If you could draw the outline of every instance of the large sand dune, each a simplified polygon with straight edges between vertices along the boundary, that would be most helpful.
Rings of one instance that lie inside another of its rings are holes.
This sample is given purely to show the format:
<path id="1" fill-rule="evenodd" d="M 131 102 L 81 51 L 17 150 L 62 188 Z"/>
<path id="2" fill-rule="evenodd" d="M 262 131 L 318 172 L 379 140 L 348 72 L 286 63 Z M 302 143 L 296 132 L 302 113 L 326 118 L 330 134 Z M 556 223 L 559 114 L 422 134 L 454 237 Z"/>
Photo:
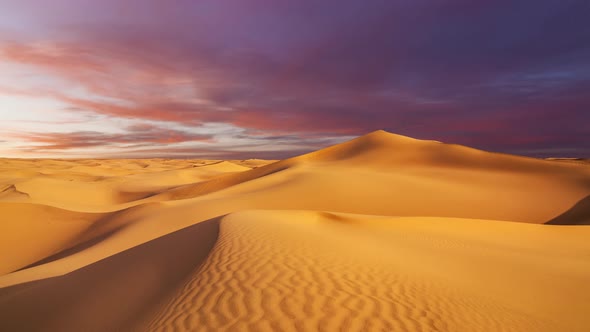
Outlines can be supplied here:
<path id="1" fill-rule="evenodd" d="M 348 142 L 283 161 L 241 160 L 28 160 L 0 159 L 0 331 L 484 331 L 590 331 L 590 316 L 586 313 L 590 300 L 590 240 L 590 168 L 588 164 L 527 158 L 486 152 L 461 146 L 419 140 L 378 131 Z"/>

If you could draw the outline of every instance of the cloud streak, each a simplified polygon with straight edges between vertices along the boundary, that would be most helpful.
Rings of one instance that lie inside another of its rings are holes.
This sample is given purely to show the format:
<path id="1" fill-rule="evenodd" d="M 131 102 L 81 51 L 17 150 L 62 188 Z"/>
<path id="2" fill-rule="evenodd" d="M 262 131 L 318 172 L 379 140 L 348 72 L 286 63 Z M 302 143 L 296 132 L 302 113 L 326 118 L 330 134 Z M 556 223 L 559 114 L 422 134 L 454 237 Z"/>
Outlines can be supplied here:
<path id="1" fill-rule="evenodd" d="M 53 150 L 65 150 L 104 146 L 110 146 L 117 145 L 126 148 L 134 148 L 139 146 L 152 145 L 163 145 L 187 142 L 205 142 L 213 140 L 211 135 L 193 134 L 180 131 L 161 128 L 151 125 L 135 125 L 127 128 L 127 133 L 109 134 L 91 131 L 79 131 L 64 133 L 37 133 L 15 134 L 16 138 L 35 144 L 35 145 L 22 148 L 29 152 Z"/>

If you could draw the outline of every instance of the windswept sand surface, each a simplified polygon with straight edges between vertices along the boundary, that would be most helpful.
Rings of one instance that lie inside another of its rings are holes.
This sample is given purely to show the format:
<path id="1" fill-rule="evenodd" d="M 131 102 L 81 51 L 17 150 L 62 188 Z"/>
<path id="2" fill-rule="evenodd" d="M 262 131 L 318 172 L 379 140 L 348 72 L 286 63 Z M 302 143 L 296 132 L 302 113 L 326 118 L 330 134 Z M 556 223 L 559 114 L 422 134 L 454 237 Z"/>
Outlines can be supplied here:
<path id="1" fill-rule="evenodd" d="M 534 159 L 491 153 L 460 146 L 418 140 L 378 131 L 351 141 L 283 161 L 243 160 L 24 160 L 0 159 L 0 331 L 524 331 L 590 331 L 590 166 L 584 163 Z"/>

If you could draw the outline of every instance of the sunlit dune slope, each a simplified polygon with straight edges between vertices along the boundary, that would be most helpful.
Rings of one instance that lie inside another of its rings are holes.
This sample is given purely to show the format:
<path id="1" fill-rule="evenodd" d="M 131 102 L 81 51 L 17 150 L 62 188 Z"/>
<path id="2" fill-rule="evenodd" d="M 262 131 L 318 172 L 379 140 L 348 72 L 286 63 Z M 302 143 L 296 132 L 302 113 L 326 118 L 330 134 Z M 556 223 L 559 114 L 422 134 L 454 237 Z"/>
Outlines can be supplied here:
<path id="1" fill-rule="evenodd" d="M 222 220 L 220 238 L 206 262 L 184 285 L 147 325 L 153 329 L 208 329 L 288 331 L 384 330 L 393 331 L 554 331 L 558 330 L 581 331 L 590 324 L 584 308 L 590 293 L 583 291 L 590 268 L 587 261 L 590 245 L 586 240 L 590 230 L 584 227 L 551 229 L 536 225 L 495 223 L 483 220 L 424 218 L 392 218 L 309 212 L 252 211 L 231 215 Z"/>

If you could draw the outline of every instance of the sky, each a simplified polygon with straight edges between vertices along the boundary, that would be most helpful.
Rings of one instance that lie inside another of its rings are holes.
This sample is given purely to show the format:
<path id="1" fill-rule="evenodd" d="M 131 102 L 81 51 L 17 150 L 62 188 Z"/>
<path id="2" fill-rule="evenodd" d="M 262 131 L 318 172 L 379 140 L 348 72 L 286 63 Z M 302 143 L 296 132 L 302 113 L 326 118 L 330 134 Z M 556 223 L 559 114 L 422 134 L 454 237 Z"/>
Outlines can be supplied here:
<path id="1" fill-rule="evenodd" d="M 540 157 L 590 157 L 590 2 L 586 0 L 173 0 L 45 0 L 0 0 L 0 157 L 42 158 L 143 157 L 229 159 L 263 158 L 279 159 L 322 148 L 379 129 L 413 137 L 466 145 L 486 150 Z"/>

